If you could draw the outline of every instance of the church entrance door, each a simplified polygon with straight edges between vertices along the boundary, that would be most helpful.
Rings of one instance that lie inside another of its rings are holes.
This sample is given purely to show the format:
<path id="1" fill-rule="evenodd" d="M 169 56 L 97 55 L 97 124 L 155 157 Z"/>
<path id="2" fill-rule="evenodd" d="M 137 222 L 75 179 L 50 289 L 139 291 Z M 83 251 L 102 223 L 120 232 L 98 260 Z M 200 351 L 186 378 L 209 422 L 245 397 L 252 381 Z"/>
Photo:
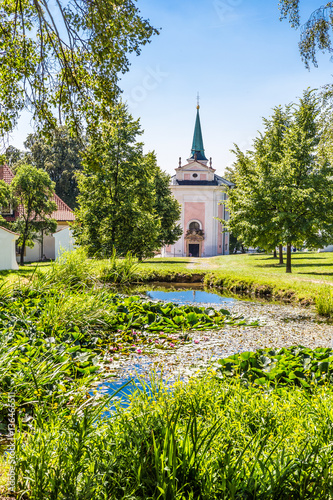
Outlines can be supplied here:
<path id="1" fill-rule="evenodd" d="M 193 257 L 199 257 L 199 244 L 189 244 L 189 254 Z"/>

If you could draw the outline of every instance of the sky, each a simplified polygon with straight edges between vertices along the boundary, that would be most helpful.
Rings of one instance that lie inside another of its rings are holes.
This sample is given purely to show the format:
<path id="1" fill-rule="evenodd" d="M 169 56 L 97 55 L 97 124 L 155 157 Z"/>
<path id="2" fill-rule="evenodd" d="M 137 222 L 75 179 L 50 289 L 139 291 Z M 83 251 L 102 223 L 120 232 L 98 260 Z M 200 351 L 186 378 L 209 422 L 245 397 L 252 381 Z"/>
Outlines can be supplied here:
<path id="1" fill-rule="evenodd" d="M 319 67 L 307 70 L 301 59 L 298 48 L 299 32 L 291 28 L 288 22 L 279 20 L 278 0 L 138 0 L 137 4 L 143 17 L 148 19 L 155 28 L 160 29 L 160 35 L 153 37 L 151 43 L 143 47 L 140 56 L 130 56 L 131 65 L 129 73 L 123 75 L 120 84 L 129 109 L 134 118 L 139 118 L 144 132 L 143 138 L 145 152 L 154 150 L 161 168 L 173 175 L 181 156 L 183 165 L 190 154 L 194 128 L 198 91 L 200 95 L 200 115 L 206 156 L 213 158 L 213 167 L 219 175 L 223 175 L 225 167 L 233 163 L 235 157 L 230 151 L 235 143 L 243 150 L 250 149 L 253 140 L 262 126 L 262 117 L 268 117 L 273 107 L 295 102 L 308 87 L 318 88 L 332 81 L 333 65 L 328 54 L 318 55 Z M 31 130 L 30 120 L 25 114 L 12 136 L 10 143 L 21 149 L 26 136 Z M 322 4 L 317 0 L 302 0 L 301 18 L 304 23 L 313 11 Z"/>

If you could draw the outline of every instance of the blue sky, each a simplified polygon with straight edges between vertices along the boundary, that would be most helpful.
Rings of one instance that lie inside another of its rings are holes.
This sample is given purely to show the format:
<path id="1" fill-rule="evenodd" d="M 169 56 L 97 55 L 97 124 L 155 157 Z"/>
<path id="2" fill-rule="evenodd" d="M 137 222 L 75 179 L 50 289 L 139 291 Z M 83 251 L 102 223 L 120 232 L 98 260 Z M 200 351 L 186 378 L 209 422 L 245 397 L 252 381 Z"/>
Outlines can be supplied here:
<path id="1" fill-rule="evenodd" d="M 234 161 L 230 150 L 235 142 L 243 149 L 248 149 L 261 126 L 263 116 L 267 117 L 274 106 L 295 101 L 307 87 L 317 88 L 332 81 L 333 65 L 328 54 L 319 56 L 319 68 L 306 69 L 301 60 L 298 49 L 299 33 L 291 28 L 287 21 L 279 22 L 278 0 L 138 0 L 137 4 L 145 18 L 149 18 L 154 27 L 161 28 L 161 34 L 153 38 L 151 44 L 144 46 L 141 55 L 131 57 L 131 68 L 129 73 L 123 76 L 121 83 L 130 111 L 135 118 L 140 117 L 144 133 L 145 151 L 155 150 L 159 165 L 172 175 L 181 155 L 183 162 L 190 154 L 196 109 L 196 95 L 199 90 L 201 120 L 206 156 L 213 158 L 213 166 L 219 174 L 223 174 L 225 167 Z M 28 120 L 24 118 L 10 142 L 20 148 L 28 130 Z M 313 10 L 322 4 L 318 1 L 302 0 L 302 20 L 306 21 Z"/>

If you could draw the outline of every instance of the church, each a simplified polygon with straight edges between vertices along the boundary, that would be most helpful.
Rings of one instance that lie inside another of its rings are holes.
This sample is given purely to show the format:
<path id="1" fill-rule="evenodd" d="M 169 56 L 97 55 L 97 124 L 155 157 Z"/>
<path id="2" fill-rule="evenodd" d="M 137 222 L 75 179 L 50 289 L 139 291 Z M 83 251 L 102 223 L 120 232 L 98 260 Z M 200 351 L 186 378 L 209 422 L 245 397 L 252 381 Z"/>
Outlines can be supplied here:
<path id="1" fill-rule="evenodd" d="M 174 196 L 181 206 L 181 217 L 180 221 L 183 233 L 179 240 L 173 245 L 165 246 L 162 251 L 162 257 L 208 257 L 229 254 L 229 233 L 223 231 L 223 225 L 216 219 L 228 220 L 228 213 L 224 203 L 227 199 L 229 189 L 233 187 L 233 183 L 216 174 L 216 170 L 212 166 L 212 157 L 208 160 L 205 155 L 201 127 L 199 110 L 200 108 L 198 103 L 191 155 L 183 166 L 179 157 L 179 166 L 175 169 L 176 173 L 171 179 L 171 189 Z"/>

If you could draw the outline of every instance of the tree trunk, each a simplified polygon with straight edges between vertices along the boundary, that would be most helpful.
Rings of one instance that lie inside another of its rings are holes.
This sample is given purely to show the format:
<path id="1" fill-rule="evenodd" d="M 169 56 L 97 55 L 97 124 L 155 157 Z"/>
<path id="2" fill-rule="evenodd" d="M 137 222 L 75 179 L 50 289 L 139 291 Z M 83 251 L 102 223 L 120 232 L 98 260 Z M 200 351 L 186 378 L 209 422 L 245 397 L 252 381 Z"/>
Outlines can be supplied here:
<path id="1" fill-rule="evenodd" d="M 24 266 L 24 258 L 25 244 L 26 242 L 25 237 L 22 242 L 22 245 L 20 249 L 20 265 Z"/>
<path id="2" fill-rule="evenodd" d="M 279 246 L 279 264 L 283 264 L 284 263 L 283 260 L 283 247 L 281 243 Z"/>
<path id="3" fill-rule="evenodd" d="M 277 258 L 277 253 L 276 248 L 274 248 L 274 252 L 273 257 L 276 258 Z"/>
<path id="4" fill-rule="evenodd" d="M 286 269 L 286 273 L 291 273 L 291 244 L 287 244 L 287 252 Z"/>
<path id="5" fill-rule="evenodd" d="M 41 231 L 41 261 L 43 261 L 44 251 L 44 237 L 43 228 Z"/>

